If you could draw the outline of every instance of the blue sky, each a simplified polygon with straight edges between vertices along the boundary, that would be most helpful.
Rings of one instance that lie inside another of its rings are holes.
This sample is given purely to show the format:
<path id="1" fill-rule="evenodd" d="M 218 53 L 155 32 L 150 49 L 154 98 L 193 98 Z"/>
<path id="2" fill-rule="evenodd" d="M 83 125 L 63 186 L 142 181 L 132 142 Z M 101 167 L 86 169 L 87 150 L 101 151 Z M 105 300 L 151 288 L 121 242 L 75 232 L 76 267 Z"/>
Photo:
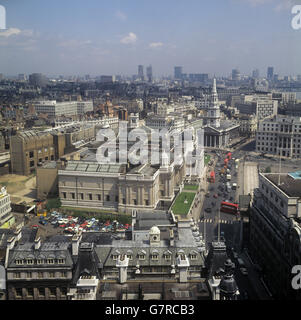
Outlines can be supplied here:
<path id="1" fill-rule="evenodd" d="M 152 64 L 154 74 L 158 76 L 173 74 L 174 65 L 182 65 L 185 73 L 206 73 L 220 75 L 229 75 L 232 69 L 237 67 L 245 74 L 250 74 L 255 67 L 265 74 L 267 68 L 270 64 L 275 67 L 275 72 L 281 75 L 292 74 L 301 74 L 301 30 L 293 30 L 291 26 L 292 15 L 291 11 L 293 4 L 301 4 L 301 0 L 156 0 L 60 0 L 45 1 L 35 0 L 0 0 L 0 4 L 6 7 L 7 29 L 0 31 L 0 73 L 11 75 L 22 73 L 42 72 L 48 75 L 79 75 L 124 74 L 131 75 L 137 73 L 138 64 L 147 65 Z"/>

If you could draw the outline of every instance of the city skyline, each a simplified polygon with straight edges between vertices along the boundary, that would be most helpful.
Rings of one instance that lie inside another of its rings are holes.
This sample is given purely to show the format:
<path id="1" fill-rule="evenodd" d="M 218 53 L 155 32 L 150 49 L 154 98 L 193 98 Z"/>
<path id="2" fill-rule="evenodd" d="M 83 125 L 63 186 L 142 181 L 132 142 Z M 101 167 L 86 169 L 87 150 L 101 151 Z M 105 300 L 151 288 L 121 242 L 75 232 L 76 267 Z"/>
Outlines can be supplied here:
<path id="1" fill-rule="evenodd" d="M 301 73 L 301 62 L 297 60 L 301 53 L 300 38 L 301 32 L 291 28 L 292 8 L 299 1 L 269 0 L 228 0 L 221 3 L 216 0 L 204 3 L 193 0 L 186 4 L 167 0 L 163 3 L 128 1 L 116 1 L 112 3 L 101 3 L 91 0 L 84 5 L 78 1 L 51 2 L 42 4 L 34 0 L 30 0 L 25 3 L 10 1 L 1 1 L 6 10 L 7 30 L 0 30 L 0 72 L 7 75 L 28 74 L 37 72 L 52 76 L 89 74 L 93 76 L 105 74 L 131 75 L 136 74 L 138 65 L 153 65 L 153 73 L 155 77 L 172 75 L 174 66 L 183 66 L 183 73 L 206 73 L 219 76 L 229 76 L 234 68 L 238 68 L 242 74 L 251 75 L 254 69 L 258 69 L 261 75 L 265 75 L 268 66 L 274 66 L 275 72 L 281 76 L 288 75 L 297 75 Z"/>

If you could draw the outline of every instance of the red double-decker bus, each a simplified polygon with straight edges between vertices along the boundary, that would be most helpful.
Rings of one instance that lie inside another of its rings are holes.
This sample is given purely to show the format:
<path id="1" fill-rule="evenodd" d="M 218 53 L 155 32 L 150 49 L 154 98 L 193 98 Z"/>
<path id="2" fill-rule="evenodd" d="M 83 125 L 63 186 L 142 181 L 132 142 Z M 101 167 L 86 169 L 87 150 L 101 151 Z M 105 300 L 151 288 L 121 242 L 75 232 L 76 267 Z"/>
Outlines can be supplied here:
<path id="1" fill-rule="evenodd" d="M 229 213 L 237 215 L 239 214 L 239 208 L 238 204 L 235 204 L 223 201 L 222 203 L 221 201 L 220 211 L 222 212 Z"/>

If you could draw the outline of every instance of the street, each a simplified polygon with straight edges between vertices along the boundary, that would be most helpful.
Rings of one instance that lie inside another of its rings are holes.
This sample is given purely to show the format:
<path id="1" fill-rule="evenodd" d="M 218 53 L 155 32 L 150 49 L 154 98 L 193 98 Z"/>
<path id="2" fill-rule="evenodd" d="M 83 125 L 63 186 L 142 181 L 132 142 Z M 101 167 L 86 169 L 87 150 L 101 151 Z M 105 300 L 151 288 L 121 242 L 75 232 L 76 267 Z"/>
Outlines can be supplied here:
<path id="1" fill-rule="evenodd" d="M 243 151 L 239 149 L 232 152 L 232 159 L 229 163 L 228 167 L 230 171 L 231 178 L 230 183 L 232 187 L 235 182 L 237 185 L 237 189 L 226 190 L 226 175 L 220 175 L 219 172 L 224 166 L 224 161 L 227 153 L 224 151 L 216 151 L 210 155 L 216 159 L 214 170 L 216 174 L 215 182 L 208 183 L 208 191 L 204 199 L 203 205 L 200 211 L 200 217 L 199 228 L 204 237 L 208 251 L 210 243 L 218 238 L 218 232 L 220 232 L 220 239 L 225 241 L 227 247 L 228 255 L 236 265 L 234 273 L 239 290 L 243 299 L 270 299 L 260 281 L 260 275 L 255 271 L 251 262 L 242 247 L 242 222 L 241 217 L 228 213 L 220 212 L 220 205 L 222 201 L 227 201 L 233 203 L 238 203 L 239 199 L 239 195 L 246 195 L 253 192 L 253 188 L 257 187 L 258 183 L 258 168 L 256 160 L 257 156 L 250 157 L 247 150 Z M 238 257 L 243 259 L 248 273 L 244 276 L 237 261 Z M 239 164 L 237 167 L 234 159 L 240 159 Z M 269 160 L 263 159 L 264 166 Z M 248 162 L 245 162 L 246 154 L 248 154 Z"/>

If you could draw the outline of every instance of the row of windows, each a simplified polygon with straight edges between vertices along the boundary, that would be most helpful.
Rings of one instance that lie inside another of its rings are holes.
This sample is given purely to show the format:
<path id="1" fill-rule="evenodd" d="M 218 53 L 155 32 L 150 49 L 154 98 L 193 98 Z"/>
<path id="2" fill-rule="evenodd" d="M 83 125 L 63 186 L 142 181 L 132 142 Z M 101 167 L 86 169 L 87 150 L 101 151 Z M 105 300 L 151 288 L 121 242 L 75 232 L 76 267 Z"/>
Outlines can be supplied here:
<path id="1" fill-rule="evenodd" d="M 26 265 L 43 264 L 56 264 L 54 263 L 61 264 L 65 264 L 65 259 L 55 259 L 52 258 L 48 259 L 16 259 L 15 261 L 16 265 L 23 265 L 28 264 Z"/>
<path id="2" fill-rule="evenodd" d="M 159 260 L 159 254 L 157 253 L 153 253 L 150 255 L 151 259 L 152 260 Z M 163 254 L 163 258 L 168 261 L 170 261 L 172 257 L 171 254 Z M 144 260 L 146 259 L 146 255 L 144 254 L 138 254 L 137 257 L 140 260 Z M 189 256 L 191 260 L 197 260 L 197 254 L 190 254 Z M 116 261 L 117 260 L 119 255 L 117 254 L 113 254 L 112 257 L 112 259 Z M 128 259 L 131 260 L 133 259 L 133 255 L 129 254 L 127 254 Z"/>
<path id="3" fill-rule="evenodd" d="M 81 200 L 86 200 L 91 201 L 95 200 L 98 201 L 102 201 L 102 196 L 99 194 L 94 195 L 92 194 L 87 194 L 85 198 L 85 196 L 83 193 L 79 193 L 78 195 L 78 199 Z M 69 198 L 73 200 L 76 200 L 76 194 L 74 193 L 70 193 L 70 197 L 67 198 L 67 192 L 62 192 L 62 197 L 63 199 L 67 199 Z M 105 197 L 105 201 L 109 202 L 112 201 L 113 201 L 111 196 L 107 195 Z M 138 201 L 136 199 L 132 199 L 132 204 L 134 205 L 138 205 Z M 149 200 L 144 200 L 144 205 L 148 206 L 149 204 Z M 119 202 L 119 197 L 117 196 L 115 196 L 115 202 Z M 123 205 L 124 204 L 126 204 L 126 200 L 124 197 L 122 200 Z M 160 192 L 163 193 L 164 195 L 164 192 Z"/>
<path id="4" fill-rule="evenodd" d="M 67 276 L 67 272 L 36 272 L 37 278 L 41 279 L 46 278 L 66 278 Z M 21 279 L 25 278 L 28 279 L 32 279 L 33 277 L 33 272 L 22 272 L 24 273 L 19 272 L 15 272 L 13 275 L 14 279 Z"/>
<path id="5" fill-rule="evenodd" d="M 47 294 L 51 296 L 57 296 L 57 288 L 55 287 L 43 288 L 45 287 L 39 287 L 37 288 L 14 288 L 14 291 L 15 297 L 19 298 L 24 297 L 34 297 L 35 290 L 38 296 L 43 297 Z M 67 296 L 67 288 L 65 287 L 61 287 L 60 290 L 61 295 L 65 296 L 66 294 Z M 48 291 L 47 293 L 45 292 Z"/>

